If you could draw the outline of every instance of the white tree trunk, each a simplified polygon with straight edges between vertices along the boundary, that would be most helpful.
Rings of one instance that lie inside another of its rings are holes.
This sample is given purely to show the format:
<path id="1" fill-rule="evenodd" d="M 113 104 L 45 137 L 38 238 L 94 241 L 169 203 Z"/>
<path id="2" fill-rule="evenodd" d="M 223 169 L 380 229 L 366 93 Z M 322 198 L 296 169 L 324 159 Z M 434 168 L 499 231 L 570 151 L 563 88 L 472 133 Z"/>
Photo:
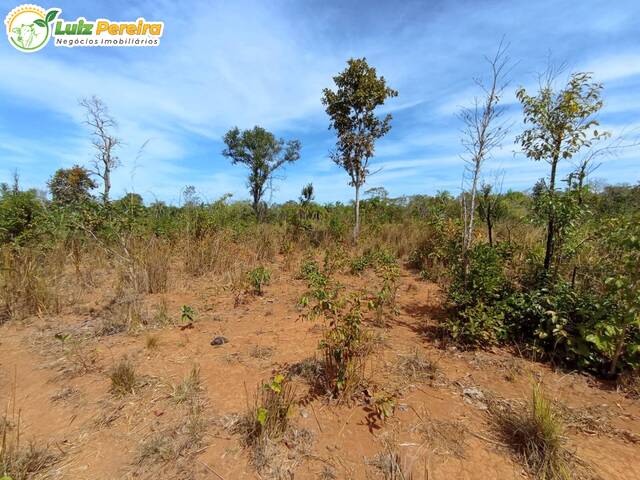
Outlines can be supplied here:
<path id="1" fill-rule="evenodd" d="M 359 197 L 360 185 L 356 184 L 355 189 L 355 223 L 353 233 L 353 237 L 354 243 L 357 243 L 360 231 L 360 199 Z"/>

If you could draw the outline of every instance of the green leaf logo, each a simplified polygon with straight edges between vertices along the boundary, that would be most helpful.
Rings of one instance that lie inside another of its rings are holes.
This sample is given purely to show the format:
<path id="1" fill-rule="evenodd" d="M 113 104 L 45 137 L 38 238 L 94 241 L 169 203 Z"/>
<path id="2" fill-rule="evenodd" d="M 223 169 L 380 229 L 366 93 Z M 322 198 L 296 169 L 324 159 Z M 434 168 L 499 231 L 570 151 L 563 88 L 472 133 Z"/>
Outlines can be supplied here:
<path id="1" fill-rule="evenodd" d="M 47 24 L 54 20 L 55 18 L 60 12 L 61 11 L 57 10 L 52 9 L 46 14 L 45 21 Z"/>

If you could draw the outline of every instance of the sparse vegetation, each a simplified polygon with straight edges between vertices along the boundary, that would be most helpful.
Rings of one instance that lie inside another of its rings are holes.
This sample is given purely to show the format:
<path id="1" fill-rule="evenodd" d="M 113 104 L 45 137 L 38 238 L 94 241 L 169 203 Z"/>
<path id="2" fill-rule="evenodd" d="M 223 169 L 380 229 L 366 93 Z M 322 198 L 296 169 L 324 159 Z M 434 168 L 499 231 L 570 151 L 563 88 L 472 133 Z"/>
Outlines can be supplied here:
<path id="1" fill-rule="evenodd" d="M 117 122 L 97 96 L 81 100 L 96 156 L 88 164 L 55 169 L 44 191 L 23 188 L 16 172 L 11 185 L 0 183 L 0 396 L 9 398 L 1 421 L 0 480 L 88 477 L 157 478 L 245 478 L 247 457 L 261 479 L 290 480 L 304 461 L 307 476 L 327 479 L 373 477 L 397 480 L 466 476 L 488 472 L 506 478 L 523 474 L 542 480 L 582 479 L 586 463 L 577 458 L 574 448 L 599 462 L 611 458 L 604 475 L 638 476 L 630 446 L 638 443 L 640 393 L 640 185 L 608 185 L 591 177 L 598 160 L 638 146 L 598 128 L 605 93 L 596 73 L 570 72 L 563 84 L 553 67 L 541 75 L 538 90 L 520 87 L 514 93 L 522 113 L 505 102 L 511 70 L 502 42 L 486 83 L 477 79 L 483 95 L 460 113 L 466 164 L 461 191 L 397 196 L 398 190 L 372 171 L 396 160 L 374 159 L 376 144 L 391 130 L 391 112 L 422 108 L 429 102 L 388 103 L 398 94 L 365 58 L 350 59 L 321 98 L 336 140 L 329 158 L 347 173 L 356 196 L 351 203 L 317 201 L 331 194 L 323 179 L 294 177 L 294 199 L 279 204 L 268 195 L 282 170 L 302 157 L 301 142 L 283 140 L 261 127 L 226 132 L 222 156 L 247 168 L 248 201 L 226 194 L 214 200 L 195 177 L 172 205 L 130 191 L 118 199 L 111 182 L 127 144 L 116 135 Z M 527 184 L 498 173 L 491 183 L 484 177 L 493 155 L 513 148 L 505 143 L 510 126 L 500 119 L 508 109 L 521 158 L 550 165 L 545 177 Z M 28 424 L 15 409 L 15 389 L 5 389 L 11 368 L 27 384 Z M 529 374 L 535 381 L 528 401 L 498 399 L 491 391 L 519 393 Z M 240 416 L 225 413 L 242 410 L 242 385 L 264 378 Z M 364 460 L 361 447 L 375 437 L 384 443 L 380 454 Z M 422 144 L 401 134 L 384 145 L 388 152 L 406 140 L 409 155 Z M 265 123 L 284 124 L 257 108 Z M 168 99 L 163 106 L 172 109 L 182 99 Z M 493 446 L 467 453 L 481 441 Z M 106 446 L 123 450 L 111 458 Z M 503 182 L 523 190 L 503 189 Z"/>
<path id="2" fill-rule="evenodd" d="M 117 396 L 122 396 L 133 393 L 137 384 L 138 379 L 132 362 L 124 356 L 112 369 L 109 374 L 109 377 L 111 381 L 111 385 L 110 392 Z"/>
<path id="3" fill-rule="evenodd" d="M 248 278 L 252 288 L 254 294 L 259 295 L 263 295 L 263 287 L 269 284 L 271 278 L 271 274 L 269 270 L 262 266 L 259 266 L 252 270 L 248 274 Z"/>
<path id="4" fill-rule="evenodd" d="M 539 384 L 533 384 L 531 397 L 524 407 L 514 409 L 503 405 L 502 408 L 495 406 L 490 410 L 495 425 L 504 442 L 511 447 L 536 478 L 543 480 L 568 480 L 574 477 L 572 462 L 573 458 L 565 444 L 562 418 L 555 408 L 552 402 L 546 397 Z"/>

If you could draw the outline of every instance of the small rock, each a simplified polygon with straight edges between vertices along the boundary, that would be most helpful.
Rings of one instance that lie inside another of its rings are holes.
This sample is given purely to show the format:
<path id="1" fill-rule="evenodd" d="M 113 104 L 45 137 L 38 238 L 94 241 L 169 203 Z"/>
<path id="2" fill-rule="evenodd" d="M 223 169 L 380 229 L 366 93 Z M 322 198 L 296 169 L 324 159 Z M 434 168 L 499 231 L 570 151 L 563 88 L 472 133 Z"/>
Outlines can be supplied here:
<path id="1" fill-rule="evenodd" d="M 304 418 L 308 418 L 309 414 L 307 410 L 303 408 L 303 409 L 300 410 L 300 415 Z"/>
<path id="2" fill-rule="evenodd" d="M 402 404 L 398 404 L 398 410 L 402 412 L 408 411 L 409 407 L 407 404 L 401 403 Z"/>
<path id="3" fill-rule="evenodd" d="M 485 396 L 483 392 L 479 388 L 475 387 L 463 388 L 463 396 L 465 402 L 474 406 L 482 410 L 486 410 L 487 406 L 485 402 Z"/>
<path id="4" fill-rule="evenodd" d="M 228 343 L 228 340 L 223 336 L 217 336 L 209 343 L 213 346 L 220 346 L 226 343 Z"/>

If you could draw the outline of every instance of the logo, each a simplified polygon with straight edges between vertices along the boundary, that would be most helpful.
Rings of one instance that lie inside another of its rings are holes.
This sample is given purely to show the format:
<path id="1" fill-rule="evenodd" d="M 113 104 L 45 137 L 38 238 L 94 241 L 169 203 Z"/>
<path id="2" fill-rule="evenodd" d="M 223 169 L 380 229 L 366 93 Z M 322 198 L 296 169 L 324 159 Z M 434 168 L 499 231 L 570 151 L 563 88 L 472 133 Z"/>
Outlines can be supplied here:
<path id="1" fill-rule="evenodd" d="M 54 46 L 76 47 L 143 46 L 158 46 L 164 30 L 164 22 L 149 22 L 142 18 L 127 22 L 114 22 L 107 19 L 98 19 L 90 21 L 83 17 L 79 17 L 73 21 L 67 21 L 61 18 L 61 8 L 52 8 L 48 10 L 36 5 L 26 4 L 15 8 L 5 17 L 5 22 L 8 39 L 10 44 L 20 51 L 28 53 L 36 52 L 46 46 L 50 39 L 54 38 Z"/>
<path id="2" fill-rule="evenodd" d="M 51 36 L 51 31 L 50 24 L 60 12 L 59 8 L 46 11 L 41 7 L 34 5 L 22 5 L 12 10 L 7 16 L 5 20 L 9 42 L 17 49 L 24 52 L 34 52 L 43 48 L 47 43 Z"/>

